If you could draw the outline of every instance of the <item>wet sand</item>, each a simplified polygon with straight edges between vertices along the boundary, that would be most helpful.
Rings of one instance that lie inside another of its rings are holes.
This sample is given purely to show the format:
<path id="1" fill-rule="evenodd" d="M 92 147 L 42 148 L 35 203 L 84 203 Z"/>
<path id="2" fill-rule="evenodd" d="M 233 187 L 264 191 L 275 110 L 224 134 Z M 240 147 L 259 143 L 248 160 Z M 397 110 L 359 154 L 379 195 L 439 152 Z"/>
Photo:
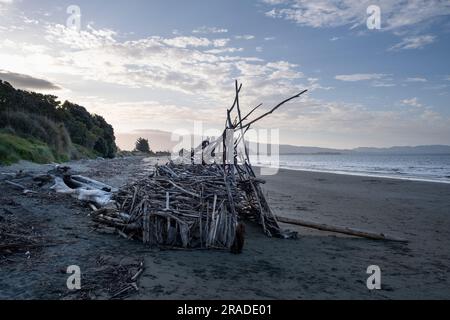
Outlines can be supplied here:
<path id="1" fill-rule="evenodd" d="M 263 186 L 277 215 L 382 232 L 410 240 L 408 244 L 377 241 L 347 237 L 297 227 L 285 226 L 300 233 L 297 240 L 272 239 L 265 237 L 257 226 L 248 223 L 246 242 L 243 254 L 239 255 L 215 251 L 166 251 L 144 247 L 141 243 L 94 231 L 88 208 L 68 197 L 53 194 L 25 196 L 0 182 L 0 215 L 9 215 L 27 222 L 49 238 L 63 240 L 68 243 L 31 251 L 30 259 L 23 252 L 0 258 L 0 299 L 79 299 L 80 294 L 66 290 L 67 275 L 63 271 L 70 265 L 80 265 L 82 272 L 82 286 L 89 287 L 91 279 L 101 278 L 102 264 L 113 261 L 119 264 L 132 260 L 137 261 L 144 260 L 146 268 L 139 282 L 139 291 L 128 298 L 133 299 L 400 299 L 415 299 L 450 298 L 450 232 L 450 185 L 297 171 L 281 170 L 277 175 L 263 177 L 268 182 Z M 77 162 L 73 164 L 82 174 L 118 187 L 143 169 L 141 158 Z M 382 272 L 382 290 L 371 291 L 366 288 L 366 270 L 369 265 L 379 265 Z M 0 172 L 13 171 L 25 166 L 26 170 L 44 171 L 49 167 L 21 165 L 10 168 L 0 168 Z M 89 294 L 88 298 L 101 299 L 108 297 L 107 289 L 96 289 Z"/>

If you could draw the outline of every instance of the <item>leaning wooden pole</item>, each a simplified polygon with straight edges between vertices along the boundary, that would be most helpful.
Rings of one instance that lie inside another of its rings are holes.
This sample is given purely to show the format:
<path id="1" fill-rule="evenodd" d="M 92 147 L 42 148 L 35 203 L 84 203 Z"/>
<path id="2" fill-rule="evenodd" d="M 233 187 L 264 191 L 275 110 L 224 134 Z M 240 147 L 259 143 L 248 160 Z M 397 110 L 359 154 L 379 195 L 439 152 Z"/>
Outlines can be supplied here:
<path id="1" fill-rule="evenodd" d="M 366 238 L 374 240 L 382 240 L 400 242 L 408 242 L 408 240 L 398 238 L 386 235 L 382 233 L 377 233 L 369 231 L 359 230 L 345 227 L 333 226 L 306 221 L 298 219 L 293 219 L 284 217 L 276 216 L 278 222 L 310 228 L 319 230 L 324 231 L 349 235 L 353 236 Z"/>

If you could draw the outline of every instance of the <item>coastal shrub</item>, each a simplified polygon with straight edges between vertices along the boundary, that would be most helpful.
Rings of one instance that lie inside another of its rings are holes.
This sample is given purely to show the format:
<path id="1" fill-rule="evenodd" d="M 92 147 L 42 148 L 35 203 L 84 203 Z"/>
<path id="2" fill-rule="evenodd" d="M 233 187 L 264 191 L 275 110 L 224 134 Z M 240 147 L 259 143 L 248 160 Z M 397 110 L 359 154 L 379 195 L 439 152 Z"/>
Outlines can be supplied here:
<path id="1" fill-rule="evenodd" d="M 46 146 L 52 153 L 56 161 L 64 161 L 72 158 L 91 157 L 101 156 L 107 158 L 115 157 L 117 150 L 113 127 L 105 121 L 103 117 L 91 114 L 83 107 L 67 101 L 61 104 L 55 96 L 42 94 L 15 89 L 7 82 L 0 80 L 0 128 L 1 132 L 29 140 L 37 141 Z M 10 154 L 8 162 L 14 158 Z M 2 150 L 4 155 L 6 151 Z"/>
<path id="2" fill-rule="evenodd" d="M 55 158 L 51 150 L 46 144 L 39 142 L 35 140 L 33 141 L 9 134 L 4 133 L 0 133 L 0 162 L 4 164 L 10 164 L 18 161 L 22 159 L 38 163 L 47 163 L 54 162 Z"/>
<path id="3" fill-rule="evenodd" d="M 10 112 L 6 114 L 0 114 L 1 124 L 23 138 L 28 138 L 37 139 L 48 144 L 57 154 L 69 154 L 71 146 L 71 139 L 63 123 L 56 123 L 46 117 L 36 115 L 28 114 L 22 111 L 18 111 L 16 112 Z"/>

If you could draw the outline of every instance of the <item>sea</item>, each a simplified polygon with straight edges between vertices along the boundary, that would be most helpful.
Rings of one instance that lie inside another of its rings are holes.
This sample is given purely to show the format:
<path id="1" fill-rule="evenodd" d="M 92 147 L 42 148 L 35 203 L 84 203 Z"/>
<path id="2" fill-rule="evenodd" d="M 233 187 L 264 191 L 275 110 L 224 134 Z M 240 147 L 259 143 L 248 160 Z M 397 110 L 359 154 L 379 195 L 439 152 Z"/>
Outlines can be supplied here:
<path id="1" fill-rule="evenodd" d="M 347 154 L 302 154 L 280 155 L 278 162 L 272 157 L 260 157 L 252 159 L 252 165 L 272 167 L 277 166 L 280 168 L 303 171 L 324 172 L 340 174 L 399 179 L 434 182 L 445 183 L 450 183 L 450 154 L 406 154 L 351 153 Z"/>

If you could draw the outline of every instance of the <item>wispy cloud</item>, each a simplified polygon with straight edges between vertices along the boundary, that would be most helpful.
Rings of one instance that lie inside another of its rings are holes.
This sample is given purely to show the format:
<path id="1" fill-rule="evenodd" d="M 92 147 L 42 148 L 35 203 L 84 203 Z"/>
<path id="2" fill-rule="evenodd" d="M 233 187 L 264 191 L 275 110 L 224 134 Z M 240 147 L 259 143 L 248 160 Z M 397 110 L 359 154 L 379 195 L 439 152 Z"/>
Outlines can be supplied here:
<path id="1" fill-rule="evenodd" d="M 449 117 L 443 117 L 428 107 L 416 108 L 397 108 L 393 105 L 387 110 L 383 108 L 367 108 L 364 104 L 339 102 L 339 101 L 332 102 L 315 99 L 309 96 L 302 101 L 294 102 L 281 110 L 264 124 L 270 126 L 274 123 L 282 128 L 300 136 L 326 136 L 328 142 L 332 145 L 344 144 L 348 146 L 367 145 L 382 145 L 387 141 L 392 145 L 444 143 L 448 140 L 443 135 L 450 134 L 450 121 Z"/>
<path id="2" fill-rule="evenodd" d="M 337 0 L 333 1 L 321 0 L 310 1 L 306 0 L 262 0 L 265 4 L 276 6 L 265 13 L 266 15 L 273 18 L 280 18 L 292 21 L 300 25 L 317 28 L 324 27 L 332 27 L 349 26 L 353 27 L 365 25 L 367 17 L 366 10 L 369 5 L 378 4 L 382 9 L 382 28 L 389 30 L 393 30 L 410 26 L 441 16 L 450 15 L 450 2 L 438 0 L 415 0 L 399 1 L 381 0 L 377 1 L 369 0 Z"/>
<path id="3" fill-rule="evenodd" d="M 253 35 L 239 35 L 235 36 L 235 39 L 240 40 L 251 40 L 255 38 L 255 36 Z"/>
<path id="4" fill-rule="evenodd" d="M 193 30 L 192 32 L 198 34 L 212 34 L 223 33 L 227 33 L 228 31 L 229 30 L 225 28 L 211 27 L 203 26 Z"/>
<path id="5" fill-rule="evenodd" d="M 0 0 L 0 15 L 1 15 L 6 11 L 7 7 L 13 3 L 13 0 Z"/>
<path id="6" fill-rule="evenodd" d="M 363 81 L 374 80 L 378 80 L 383 79 L 386 75 L 386 74 L 366 73 L 364 74 L 354 74 L 340 75 L 336 75 L 335 78 L 337 80 L 350 82 Z"/>
<path id="7" fill-rule="evenodd" d="M 284 4 L 289 2 L 289 0 L 262 0 L 262 2 L 263 2 L 270 5 L 275 5 Z"/>
<path id="8" fill-rule="evenodd" d="M 429 81 L 425 78 L 421 77 L 409 77 L 411 78 L 407 78 L 406 81 L 409 82 L 427 82 Z"/>
<path id="9" fill-rule="evenodd" d="M 207 38 L 189 37 L 176 37 L 167 39 L 159 38 L 159 40 L 171 46 L 180 48 L 195 47 L 211 47 L 209 46 L 218 47 L 222 47 L 226 46 L 230 39 L 215 39 L 211 40 Z"/>
<path id="10" fill-rule="evenodd" d="M 217 48 L 205 51 L 207 53 L 217 54 L 232 53 L 243 52 L 244 50 L 244 48 L 229 47 L 226 47 L 222 48 Z"/>
<path id="11" fill-rule="evenodd" d="M 432 35 L 420 35 L 418 36 L 413 36 L 402 39 L 402 41 L 393 46 L 389 48 L 389 51 L 394 51 L 412 49 L 419 49 L 424 47 L 436 41 L 436 36 Z"/>
<path id="12" fill-rule="evenodd" d="M 374 87 L 384 88 L 395 87 L 396 85 L 395 83 L 389 82 L 379 81 L 376 81 L 372 82 L 371 86 Z"/>
<path id="13" fill-rule="evenodd" d="M 370 84 L 373 87 L 377 87 L 381 88 L 383 87 L 387 88 L 396 86 L 397 85 L 391 81 L 393 80 L 390 75 L 386 74 L 372 73 L 359 73 L 355 74 L 337 75 L 334 79 L 346 82 L 350 82 L 371 81 Z"/>
<path id="14" fill-rule="evenodd" d="M 400 102 L 404 105 L 420 108 L 424 106 L 420 103 L 419 102 L 417 97 L 416 97 L 409 99 L 405 99 Z"/>

